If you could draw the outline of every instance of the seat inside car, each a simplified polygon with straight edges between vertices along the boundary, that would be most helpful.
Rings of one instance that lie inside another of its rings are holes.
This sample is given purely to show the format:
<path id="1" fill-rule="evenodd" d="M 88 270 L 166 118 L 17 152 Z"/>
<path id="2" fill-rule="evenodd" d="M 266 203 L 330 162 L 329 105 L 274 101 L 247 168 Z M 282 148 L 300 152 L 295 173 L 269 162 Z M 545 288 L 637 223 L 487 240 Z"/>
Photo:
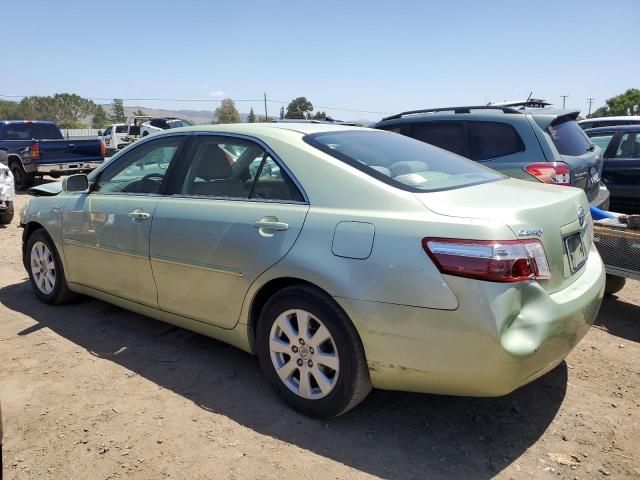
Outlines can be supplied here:
<path id="1" fill-rule="evenodd" d="M 233 178 L 234 172 L 224 151 L 216 144 L 210 143 L 202 146 L 196 155 L 193 170 L 187 177 L 188 184 L 186 189 L 186 193 L 196 195 L 241 197 L 247 195 L 245 184 L 240 178 Z"/>

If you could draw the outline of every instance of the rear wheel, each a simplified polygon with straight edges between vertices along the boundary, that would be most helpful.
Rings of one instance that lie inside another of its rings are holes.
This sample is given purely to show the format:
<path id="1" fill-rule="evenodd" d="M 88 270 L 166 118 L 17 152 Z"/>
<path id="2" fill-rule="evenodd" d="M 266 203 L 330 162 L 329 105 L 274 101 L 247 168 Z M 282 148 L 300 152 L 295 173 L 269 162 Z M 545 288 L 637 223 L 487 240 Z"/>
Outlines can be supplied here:
<path id="1" fill-rule="evenodd" d="M 14 209 L 13 202 L 6 202 L 9 204 L 7 205 L 8 209 L 0 213 L 0 224 L 5 225 L 10 224 L 13 219 L 14 215 Z"/>
<path id="2" fill-rule="evenodd" d="M 68 287 L 60 258 L 53 242 L 44 229 L 37 229 L 28 238 L 25 251 L 25 263 L 33 290 L 38 299 L 47 304 L 58 304 L 67 303 L 77 297 Z"/>
<path id="3" fill-rule="evenodd" d="M 626 283 L 626 278 L 609 274 L 606 275 L 605 295 L 613 295 L 617 293 L 623 289 Z"/>
<path id="4" fill-rule="evenodd" d="M 33 185 L 35 180 L 35 176 L 26 172 L 22 166 L 22 165 L 14 161 L 11 165 L 10 169 L 14 177 L 14 185 L 17 190 L 25 190 L 29 188 Z"/>
<path id="5" fill-rule="evenodd" d="M 259 360 L 266 377 L 279 395 L 296 410 L 313 417 L 328 418 L 337 416 L 353 408 L 365 398 L 372 388 L 362 343 L 350 320 L 331 298 L 315 289 L 305 286 L 292 286 L 279 291 L 267 302 L 261 313 L 257 329 L 257 348 Z"/>

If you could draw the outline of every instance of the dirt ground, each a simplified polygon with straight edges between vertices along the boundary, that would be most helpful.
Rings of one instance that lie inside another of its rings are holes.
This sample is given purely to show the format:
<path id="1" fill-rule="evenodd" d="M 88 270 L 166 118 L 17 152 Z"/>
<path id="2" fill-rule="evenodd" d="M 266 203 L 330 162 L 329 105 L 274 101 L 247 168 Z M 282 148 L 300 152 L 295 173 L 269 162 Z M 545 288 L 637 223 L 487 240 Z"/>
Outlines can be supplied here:
<path id="1" fill-rule="evenodd" d="M 224 344 L 91 299 L 70 306 L 50 307 L 38 302 L 31 292 L 20 258 L 21 232 L 15 223 L 0 230 L 0 398 L 5 425 L 4 458 L 5 479 L 282 479 L 349 479 L 379 477 L 397 479 L 567 478 L 572 479 L 640 477 L 640 283 L 631 281 L 617 297 L 606 298 L 593 329 L 562 364 L 544 377 L 506 397 L 491 399 L 462 398 L 376 391 L 357 409 L 329 423 L 309 419 L 290 410 L 276 397 L 262 377 L 255 358 Z M 21 194 L 17 201 L 18 212 L 29 198 Z"/>

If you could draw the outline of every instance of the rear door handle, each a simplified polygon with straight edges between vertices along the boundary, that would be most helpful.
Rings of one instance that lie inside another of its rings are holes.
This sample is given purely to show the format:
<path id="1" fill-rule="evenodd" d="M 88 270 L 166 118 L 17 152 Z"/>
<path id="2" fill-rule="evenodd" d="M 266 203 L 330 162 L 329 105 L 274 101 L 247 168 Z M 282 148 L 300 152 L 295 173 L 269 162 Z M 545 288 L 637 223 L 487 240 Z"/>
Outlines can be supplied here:
<path id="1" fill-rule="evenodd" d="M 133 211 L 128 213 L 128 216 L 133 219 L 140 220 L 146 220 L 150 218 L 152 214 L 142 211 L 141 209 L 137 209 Z"/>
<path id="2" fill-rule="evenodd" d="M 286 231 L 289 227 L 288 223 L 280 222 L 277 217 L 267 216 L 269 217 L 264 217 L 260 220 L 252 223 L 252 227 L 259 229 L 260 235 L 269 237 L 274 235 L 274 233 L 280 231 Z"/>

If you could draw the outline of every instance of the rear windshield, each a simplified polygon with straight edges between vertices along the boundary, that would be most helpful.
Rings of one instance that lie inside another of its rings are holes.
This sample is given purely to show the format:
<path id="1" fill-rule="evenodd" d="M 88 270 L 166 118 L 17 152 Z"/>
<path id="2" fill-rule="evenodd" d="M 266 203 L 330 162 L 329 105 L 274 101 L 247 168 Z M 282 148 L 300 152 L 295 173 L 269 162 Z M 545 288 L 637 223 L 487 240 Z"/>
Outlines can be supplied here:
<path id="1" fill-rule="evenodd" d="M 126 133 L 128 132 L 128 128 L 127 125 L 119 125 L 117 126 L 116 127 L 116 133 Z"/>
<path id="2" fill-rule="evenodd" d="M 446 190 L 499 180 L 506 177 L 498 173 L 474 162 L 420 141 L 393 132 L 361 130 L 355 131 L 328 132 L 306 135 L 303 139 L 310 145 L 384 182 L 403 189 L 416 192 Z"/>
<path id="3" fill-rule="evenodd" d="M 63 139 L 63 136 L 57 126 L 53 124 L 39 123 L 18 123 L 5 125 L 2 134 L 3 140 L 20 140 L 43 139 Z"/>
<path id="4" fill-rule="evenodd" d="M 185 120 L 179 119 L 175 119 L 177 120 L 167 120 L 168 129 L 169 128 L 175 128 L 191 126 L 193 125 L 189 122 Z"/>
<path id="5" fill-rule="evenodd" d="M 585 154 L 592 146 L 591 142 L 584 132 L 575 121 L 570 120 L 554 125 L 550 125 L 547 130 L 553 141 L 558 151 L 561 155 L 578 156 Z"/>

